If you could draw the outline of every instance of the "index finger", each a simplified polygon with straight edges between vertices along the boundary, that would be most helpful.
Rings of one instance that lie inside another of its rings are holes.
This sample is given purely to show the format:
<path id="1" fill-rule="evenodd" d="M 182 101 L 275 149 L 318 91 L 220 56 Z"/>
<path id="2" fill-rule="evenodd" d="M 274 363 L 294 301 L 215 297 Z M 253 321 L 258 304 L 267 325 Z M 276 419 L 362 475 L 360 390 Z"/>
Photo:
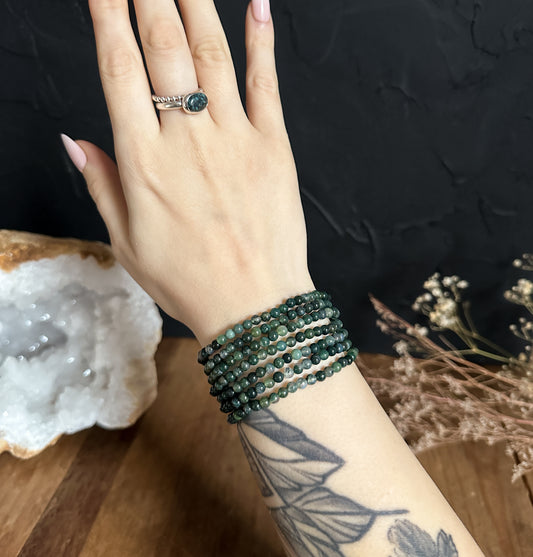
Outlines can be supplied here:
<path id="1" fill-rule="evenodd" d="M 138 134 L 155 133 L 159 132 L 159 122 L 151 98 L 151 91 L 139 49 L 130 22 L 127 0 L 88 0 L 95 34 L 100 74 L 113 129 L 128 129 Z"/>

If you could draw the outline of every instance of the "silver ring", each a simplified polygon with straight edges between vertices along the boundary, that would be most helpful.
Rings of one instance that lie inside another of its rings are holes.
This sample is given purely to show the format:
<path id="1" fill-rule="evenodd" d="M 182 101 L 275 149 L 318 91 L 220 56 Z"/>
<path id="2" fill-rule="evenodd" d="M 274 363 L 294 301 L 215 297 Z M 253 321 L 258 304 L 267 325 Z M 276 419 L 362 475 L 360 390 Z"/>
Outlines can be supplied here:
<path id="1" fill-rule="evenodd" d="M 196 91 L 184 95 L 166 96 L 162 96 L 152 95 L 152 99 L 155 104 L 155 107 L 159 110 L 171 110 L 182 109 L 189 114 L 196 114 L 204 110 L 208 105 L 208 98 L 202 88 L 198 88 Z"/>

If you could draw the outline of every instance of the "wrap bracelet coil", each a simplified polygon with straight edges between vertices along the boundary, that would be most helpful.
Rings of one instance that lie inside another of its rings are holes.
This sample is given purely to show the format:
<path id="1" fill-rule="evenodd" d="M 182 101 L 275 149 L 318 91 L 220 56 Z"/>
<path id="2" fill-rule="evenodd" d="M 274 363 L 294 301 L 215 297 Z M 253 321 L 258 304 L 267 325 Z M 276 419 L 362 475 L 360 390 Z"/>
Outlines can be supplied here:
<path id="1" fill-rule="evenodd" d="M 277 307 L 253 316 L 230 328 L 199 351 L 198 362 L 203 365 L 210 386 L 210 394 L 218 399 L 221 411 L 227 414 L 228 423 L 237 423 L 253 412 L 267 407 L 292 393 L 330 377 L 355 360 L 358 354 L 340 320 L 340 311 L 332 305 L 330 294 L 317 290 L 289 298 Z M 316 370 L 320 364 L 325 364 L 324 368 Z"/>

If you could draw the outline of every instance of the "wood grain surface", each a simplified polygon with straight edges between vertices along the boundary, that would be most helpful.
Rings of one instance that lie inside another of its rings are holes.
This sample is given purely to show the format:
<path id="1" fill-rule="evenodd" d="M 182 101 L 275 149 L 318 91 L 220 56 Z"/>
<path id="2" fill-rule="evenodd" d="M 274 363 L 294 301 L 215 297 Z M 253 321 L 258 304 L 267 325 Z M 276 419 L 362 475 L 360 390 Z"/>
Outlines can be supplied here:
<path id="1" fill-rule="evenodd" d="M 63 437 L 52 447 L 30 460 L 23 461 L 6 454 L 0 455 L 0 557 L 187 557 L 279 557 L 283 551 L 242 451 L 236 429 L 227 425 L 216 404 L 207 399 L 205 379 L 196 361 L 197 341 L 190 339 L 164 338 L 156 354 L 160 384 L 157 401 L 135 426 L 121 431 L 108 431 L 98 428 Z M 421 461 L 477 540 L 488 557 L 533 557 L 533 502 L 531 494 L 532 476 L 510 483 L 512 461 L 501 446 L 465 443 L 442 447 L 419 455 Z M 368 367 L 384 357 L 364 354 L 360 356 Z"/>

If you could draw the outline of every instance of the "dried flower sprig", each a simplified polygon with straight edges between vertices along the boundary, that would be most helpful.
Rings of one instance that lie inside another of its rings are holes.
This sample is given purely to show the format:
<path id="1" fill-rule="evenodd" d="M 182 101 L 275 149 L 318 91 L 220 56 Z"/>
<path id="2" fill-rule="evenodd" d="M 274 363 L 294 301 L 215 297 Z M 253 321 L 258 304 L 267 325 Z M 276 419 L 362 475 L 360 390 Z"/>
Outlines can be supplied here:
<path id="1" fill-rule="evenodd" d="M 510 326 L 511 331 L 526 344 L 523 351 L 516 357 L 478 333 L 471 318 L 469 302 L 462 299 L 468 283 L 455 276 L 445 277 L 435 274 L 424 283 L 426 292 L 416 299 L 413 308 L 428 317 L 429 329 L 419 324 L 412 325 L 401 318 L 371 295 L 371 300 L 380 317 L 377 325 L 385 332 L 399 339 L 394 346 L 399 355 L 389 371 L 364 369 L 366 376 L 375 393 L 394 402 L 389 414 L 396 426 L 416 452 L 444 443 L 465 440 L 481 440 L 491 444 L 500 441 L 507 441 L 507 452 L 515 457 L 513 480 L 533 469 L 533 359 L 532 355 L 533 325 L 529 319 L 521 318 L 518 324 Z M 520 305 L 533 314 L 533 282 L 521 278 L 505 295 L 506 299 Z M 523 270 L 533 270 L 533 255 L 527 254 L 513 264 Z M 499 364 L 497 369 L 469 361 L 468 356 L 482 356 Z M 452 332 L 466 347 L 460 349 L 455 347 L 445 333 Z M 429 339 L 430 330 L 434 331 L 438 342 Z"/>

